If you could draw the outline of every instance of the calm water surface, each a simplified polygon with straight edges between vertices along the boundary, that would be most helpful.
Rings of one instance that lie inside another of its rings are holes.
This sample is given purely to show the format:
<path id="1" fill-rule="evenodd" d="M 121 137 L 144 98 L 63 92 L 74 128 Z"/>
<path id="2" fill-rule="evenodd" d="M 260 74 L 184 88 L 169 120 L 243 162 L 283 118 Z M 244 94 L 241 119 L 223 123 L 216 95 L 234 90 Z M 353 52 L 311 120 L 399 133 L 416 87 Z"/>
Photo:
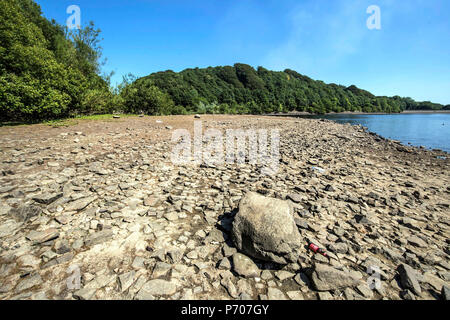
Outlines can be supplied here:
<path id="1" fill-rule="evenodd" d="M 430 149 L 440 149 L 450 153 L 450 113 L 409 113 L 407 114 L 391 114 L 379 115 L 375 114 L 371 115 L 363 114 L 336 114 L 320 116 L 310 116 L 314 118 L 322 118 L 332 120 L 341 123 L 360 124 L 366 127 L 372 132 L 374 132 L 386 138 L 400 141 L 405 145 L 409 144 L 415 146 L 424 146 Z"/>

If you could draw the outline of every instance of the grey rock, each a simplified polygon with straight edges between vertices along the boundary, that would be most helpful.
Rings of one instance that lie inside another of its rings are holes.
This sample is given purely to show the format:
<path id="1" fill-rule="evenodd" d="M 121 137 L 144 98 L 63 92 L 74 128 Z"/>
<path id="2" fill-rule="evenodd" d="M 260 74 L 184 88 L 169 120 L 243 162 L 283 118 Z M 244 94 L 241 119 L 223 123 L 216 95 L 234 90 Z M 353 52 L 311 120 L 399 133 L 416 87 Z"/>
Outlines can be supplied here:
<path id="1" fill-rule="evenodd" d="M 427 247 L 427 243 L 423 240 L 420 238 L 416 236 L 412 236 L 407 239 L 408 243 L 409 243 L 414 246 L 417 247 L 423 248 Z"/>
<path id="2" fill-rule="evenodd" d="M 242 199 L 239 205 L 239 211 L 235 217 L 232 228 L 233 241 L 238 249 L 249 256 L 266 261 L 272 261 L 281 264 L 285 264 L 296 261 L 298 257 L 301 244 L 301 237 L 293 218 L 293 208 L 289 202 L 265 197 L 253 192 L 248 192 Z"/>
<path id="3" fill-rule="evenodd" d="M 296 275 L 295 274 L 284 270 L 282 270 L 275 272 L 275 277 L 281 281 L 283 281 L 287 279 L 292 278 Z"/>
<path id="4" fill-rule="evenodd" d="M 236 288 L 231 279 L 227 277 L 228 278 L 225 278 L 221 279 L 221 285 L 226 289 L 228 293 L 232 298 L 237 299 L 238 297 L 238 293 Z"/>
<path id="5" fill-rule="evenodd" d="M 66 211 L 80 211 L 84 209 L 95 200 L 95 197 L 85 197 L 87 198 L 82 198 L 71 202 L 65 207 Z"/>
<path id="6" fill-rule="evenodd" d="M 53 247 L 56 253 L 60 254 L 64 254 L 70 251 L 70 246 L 67 240 L 56 240 Z"/>
<path id="7" fill-rule="evenodd" d="M 337 242 L 339 243 L 334 243 L 330 245 L 329 244 L 329 249 L 334 252 L 344 254 L 348 252 L 348 248 L 347 244 L 346 244 L 342 242 Z"/>
<path id="8" fill-rule="evenodd" d="M 157 262 L 153 270 L 152 276 L 153 278 L 157 278 L 163 276 L 165 276 L 171 269 L 171 265 L 167 263 L 163 262 Z"/>
<path id="9" fill-rule="evenodd" d="M 327 265 L 316 263 L 310 275 L 310 279 L 315 288 L 319 291 L 327 291 L 339 289 L 343 289 L 348 287 L 352 287 L 356 286 L 360 283 L 359 280 L 349 273 L 339 270 Z"/>
<path id="10" fill-rule="evenodd" d="M 230 257 L 231 256 L 235 253 L 237 252 L 236 248 L 230 247 L 226 244 L 224 244 L 222 251 L 223 251 L 223 255 L 226 257 Z"/>
<path id="11" fill-rule="evenodd" d="M 125 292 L 133 283 L 135 279 L 135 271 L 131 271 L 118 276 L 119 289 L 120 287 L 121 292 Z"/>
<path id="12" fill-rule="evenodd" d="M 176 284 L 172 282 L 166 280 L 158 279 L 154 279 L 145 283 L 141 289 L 139 293 L 142 296 L 165 296 L 174 294 L 176 292 L 177 288 Z M 140 292 L 143 291 L 142 293 Z"/>
<path id="13" fill-rule="evenodd" d="M 32 199 L 37 202 L 39 203 L 48 205 L 55 201 L 63 196 L 63 193 L 44 193 L 33 197 Z"/>
<path id="14" fill-rule="evenodd" d="M 221 261 L 218 266 L 219 269 L 230 270 L 231 268 L 231 264 L 228 258 L 224 257 Z"/>
<path id="15" fill-rule="evenodd" d="M 418 295 L 422 294 L 421 293 L 421 288 L 419 283 L 417 279 L 416 272 L 413 268 L 406 264 L 400 264 L 397 269 L 398 272 L 400 276 L 400 280 L 401 284 L 405 289 L 409 289 L 414 293 Z"/>
<path id="16" fill-rule="evenodd" d="M 445 284 L 442 288 L 441 293 L 443 299 L 448 301 L 449 299 L 450 301 L 450 287 L 446 285 Z"/>
<path id="17" fill-rule="evenodd" d="M 29 206 L 23 205 L 16 208 L 11 208 L 8 214 L 13 217 L 16 221 L 21 222 L 25 222 L 29 220 L 31 218 L 39 215 L 42 213 L 42 209 L 40 207 L 32 205 Z"/>
<path id="18" fill-rule="evenodd" d="M 319 292 L 317 293 L 319 300 L 333 300 L 333 296 L 328 292 Z"/>
<path id="19" fill-rule="evenodd" d="M 73 297 L 80 300 L 91 300 L 94 296 L 96 292 L 97 289 L 93 288 L 83 288 L 73 293 Z"/>
<path id="20" fill-rule="evenodd" d="M 145 269 L 145 265 L 144 263 L 145 259 L 143 257 L 137 256 L 136 256 L 133 261 L 132 266 L 133 268 L 138 270 L 139 269 Z"/>
<path id="21" fill-rule="evenodd" d="M 292 193 L 287 195 L 287 198 L 296 203 L 298 203 L 302 201 L 302 196 L 296 193 Z"/>
<path id="22" fill-rule="evenodd" d="M 224 235 L 221 231 L 217 229 L 213 229 L 208 235 L 205 239 L 205 243 L 209 243 L 214 242 L 221 243 L 225 241 Z"/>
<path id="23" fill-rule="evenodd" d="M 362 284 L 356 287 L 356 288 L 359 293 L 366 298 L 371 299 L 373 296 L 373 292 L 369 287 L 367 284 Z"/>
<path id="24" fill-rule="evenodd" d="M 284 293 L 280 290 L 276 288 L 270 287 L 268 289 L 267 296 L 269 300 L 287 300 L 286 295 L 285 297 Z"/>
<path id="25" fill-rule="evenodd" d="M 9 192 L 15 189 L 17 187 L 13 186 L 6 186 L 4 187 L 0 187 L 0 194 Z"/>
<path id="26" fill-rule="evenodd" d="M 253 261 L 248 257 L 240 253 L 236 253 L 232 256 L 233 262 L 233 270 L 238 274 L 244 277 L 258 277 L 260 273 L 259 269 Z"/>
<path id="27" fill-rule="evenodd" d="M 27 234 L 26 238 L 31 241 L 34 245 L 39 244 L 55 239 L 59 237 L 59 231 L 53 228 L 50 228 L 43 231 L 32 231 Z"/>
<path id="28" fill-rule="evenodd" d="M 266 280 L 272 279 L 273 277 L 272 273 L 268 270 L 263 270 L 261 274 L 261 279 Z"/>
<path id="29" fill-rule="evenodd" d="M 406 289 L 404 291 L 403 289 L 400 293 L 401 298 L 405 300 L 416 300 L 415 296 L 414 295 L 410 290 Z"/>
<path id="30" fill-rule="evenodd" d="M 298 291 L 290 291 L 286 292 L 287 296 L 292 300 L 304 300 L 304 298 L 302 292 Z"/>
<path id="31" fill-rule="evenodd" d="M 302 219 L 298 217 L 294 217 L 295 224 L 298 225 L 296 226 L 302 229 L 308 230 L 309 228 L 309 226 L 306 220 Z"/>
<path id="32" fill-rule="evenodd" d="M 93 233 L 94 234 L 89 235 L 85 241 L 85 245 L 87 246 L 91 246 L 102 243 L 109 240 L 113 237 L 113 231 L 109 229 L 106 229 L 101 231 Z"/>
<path id="33" fill-rule="evenodd" d="M 15 289 L 15 292 L 18 293 L 30 289 L 43 283 L 42 279 L 38 273 L 36 273 L 31 275 L 30 275 L 24 279 L 19 282 Z"/>

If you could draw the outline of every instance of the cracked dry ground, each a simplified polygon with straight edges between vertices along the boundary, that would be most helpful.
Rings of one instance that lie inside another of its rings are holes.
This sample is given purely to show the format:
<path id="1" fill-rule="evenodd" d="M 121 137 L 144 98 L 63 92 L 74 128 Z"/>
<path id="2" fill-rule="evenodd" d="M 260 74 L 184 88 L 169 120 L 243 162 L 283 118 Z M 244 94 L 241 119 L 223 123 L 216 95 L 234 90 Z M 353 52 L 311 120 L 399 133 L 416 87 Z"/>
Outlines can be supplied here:
<path id="1" fill-rule="evenodd" d="M 449 284 L 449 161 L 442 152 L 407 147 L 367 132 L 361 127 L 307 119 L 243 116 L 202 116 L 203 128 L 251 128 L 280 129 L 280 168 L 275 176 L 263 176 L 258 165 L 190 166 L 174 166 L 170 160 L 172 130 L 179 128 L 193 129 L 194 116 L 134 117 L 100 121 L 84 120 L 67 127 L 39 125 L 0 128 L 0 299 L 406 299 L 440 299 L 442 289 Z M 255 191 L 270 197 L 291 201 L 295 208 L 295 220 L 305 244 L 297 262 L 282 266 L 254 260 L 258 268 L 256 276 L 245 277 L 237 273 L 231 257 L 236 251 L 230 238 L 230 227 L 242 196 L 249 191 Z M 330 288 L 327 292 L 313 287 L 308 270 L 317 263 L 328 265 L 339 274 L 349 274 L 359 279 L 358 285 L 333 287 L 333 276 L 320 275 Z M 381 287 L 369 290 L 367 268 L 373 265 L 380 267 Z M 306 247 L 310 241 L 328 250 L 329 258 L 308 251 Z M 80 288 L 68 288 L 68 279 L 76 279 L 78 269 L 81 277 Z M 419 285 L 419 291 L 404 286 L 401 276 Z M 402 272 L 398 267 L 404 263 L 412 268 Z M 324 168 L 325 172 L 317 172 L 312 167 Z"/>

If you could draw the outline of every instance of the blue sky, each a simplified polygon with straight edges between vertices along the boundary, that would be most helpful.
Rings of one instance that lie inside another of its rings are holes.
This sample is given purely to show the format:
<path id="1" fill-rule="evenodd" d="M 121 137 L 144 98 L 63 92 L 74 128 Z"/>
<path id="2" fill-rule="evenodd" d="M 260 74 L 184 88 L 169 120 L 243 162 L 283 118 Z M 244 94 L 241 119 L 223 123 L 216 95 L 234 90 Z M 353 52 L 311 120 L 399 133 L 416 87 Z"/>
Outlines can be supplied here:
<path id="1" fill-rule="evenodd" d="M 346 85 L 354 84 L 377 95 L 401 95 L 450 105 L 450 1 L 446 0 L 230 0 L 50 0 L 38 0 L 45 16 L 64 24 L 69 16 L 66 12 L 67 7 L 74 4 L 80 6 L 82 25 L 92 20 L 102 31 L 104 55 L 108 60 L 104 71 L 114 71 L 113 83 L 120 82 L 123 75 L 130 72 L 138 76 L 144 76 L 153 72 L 170 69 L 178 72 L 186 68 L 231 65 L 237 62 L 247 63 L 255 67 L 260 65 L 273 70 L 293 69 L 314 79 Z M 371 4 L 381 8 L 381 30 L 369 30 L 365 24 L 370 15 L 366 11 Z"/>

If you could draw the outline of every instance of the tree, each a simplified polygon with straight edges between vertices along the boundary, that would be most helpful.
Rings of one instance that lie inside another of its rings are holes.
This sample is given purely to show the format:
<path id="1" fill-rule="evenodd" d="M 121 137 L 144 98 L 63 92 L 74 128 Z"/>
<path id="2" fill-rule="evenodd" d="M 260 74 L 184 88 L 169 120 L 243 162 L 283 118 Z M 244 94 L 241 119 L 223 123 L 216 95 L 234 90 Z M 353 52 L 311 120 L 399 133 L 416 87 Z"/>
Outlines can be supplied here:
<path id="1" fill-rule="evenodd" d="M 0 18 L 2 22 L 0 26 L 0 116 L 2 120 L 23 120 L 30 121 L 62 117 L 80 113 L 105 112 L 112 105 L 110 101 L 113 96 L 109 89 L 108 78 L 103 79 L 100 75 L 100 66 L 101 48 L 99 44 L 99 30 L 95 29 L 92 22 L 78 34 L 69 37 L 62 26 L 43 17 L 39 6 L 33 0 L 9 0 L 0 2 Z"/>

